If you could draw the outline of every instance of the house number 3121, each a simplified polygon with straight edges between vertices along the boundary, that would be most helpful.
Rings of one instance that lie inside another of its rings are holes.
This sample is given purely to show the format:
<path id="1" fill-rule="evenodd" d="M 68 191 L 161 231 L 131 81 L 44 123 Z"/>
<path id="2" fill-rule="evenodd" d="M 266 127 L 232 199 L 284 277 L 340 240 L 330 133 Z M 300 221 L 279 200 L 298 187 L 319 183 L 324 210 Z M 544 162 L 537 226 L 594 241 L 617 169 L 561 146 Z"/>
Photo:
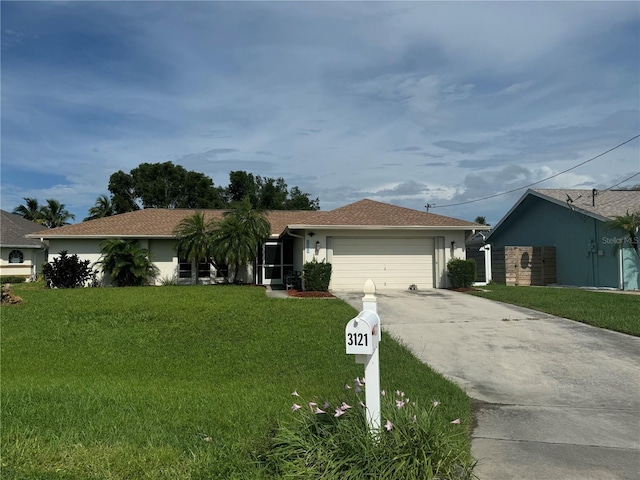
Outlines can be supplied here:
<path id="1" fill-rule="evenodd" d="M 368 335 L 363 333 L 347 333 L 347 345 L 352 346 L 368 346 Z"/>

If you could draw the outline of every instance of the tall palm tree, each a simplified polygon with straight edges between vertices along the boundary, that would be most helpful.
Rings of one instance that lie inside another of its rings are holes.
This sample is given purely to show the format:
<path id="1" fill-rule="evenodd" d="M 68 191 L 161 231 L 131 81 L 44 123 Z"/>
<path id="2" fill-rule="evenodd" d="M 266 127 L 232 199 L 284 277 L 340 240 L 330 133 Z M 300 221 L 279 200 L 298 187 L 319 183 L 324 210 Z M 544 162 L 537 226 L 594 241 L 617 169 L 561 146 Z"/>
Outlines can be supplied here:
<path id="1" fill-rule="evenodd" d="M 13 213 L 19 215 L 24 218 L 28 220 L 32 221 L 36 223 L 43 224 L 44 220 L 42 213 L 42 208 L 36 198 L 25 197 L 22 199 L 26 202 L 24 204 L 14 208 Z"/>
<path id="2" fill-rule="evenodd" d="M 606 223 L 606 226 L 611 229 L 620 229 L 625 231 L 629 238 L 629 242 L 636 253 L 640 255 L 638 244 L 638 236 L 640 229 L 640 212 L 629 213 L 629 211 L 624 215 L 620 216 L 616 216 L 610 221 Z"/>
<path id="3" fill-rule="evenodd" d="M 47 205 L 41 206 L 41 211 L 43 219 L 43 224 L 48 228 L 55 228 L 70 224 L 69 220 L 75 219 L 75 215 L 70 213 L 69 211 L 65 209 L 65 205 L 54 199 L 46 199 Z"/>
<path id="4" fill-rule="evenodd" d="M 96 200 L 95 205 L 89 209 L 89 216 L 82 221 L 94 220 L 92 219 L 102 218 L 114 215 L 114 206 L 111 200 L 108 196 L 104 195 L 100 195 Z"/>
<path id="5" fill-rule="evenodd" d="M 139 245 L 137 240 L 125 239 L 107 239 L 100 243 L 102 258 L 97 262 L 103 272 L 110 275 L 115 286 L 139 286 L 147 284 L 159 274 L 158 268 L 150 261 L 147 249 L 143 248 Z"/>
<path id="6" fill-rule="evenodd" d="M 213 247 L 213 241 L 215 234 L 217 224 L 214 220 L 206 221 L 203 212 L 196 212 L 191 216 L 184 218 L 174 230 L 174 234 L 178 239 L 176 247 L 180 257 L 192 262 L 199 263 L 205 261 L 211 264 L 217 263 L 212 259 Z M 198 281 L 194 276 L 194 282 Z"/>
<path id="7" fill-rule="evenodd" d="M 242 201 L 236 204 L 231 211 L 225 213 L 225 219 L 218 225 L 213 240 L 213 257 L 223 260 L 234 271 L 233 282 L 237 281 L 239 268 L 252 262 L 256 259 L 259 246 L 269 238 L 271 228 L 270 224 L 262 212 L 252 208 L 249 198 L 245 197 Z"/>

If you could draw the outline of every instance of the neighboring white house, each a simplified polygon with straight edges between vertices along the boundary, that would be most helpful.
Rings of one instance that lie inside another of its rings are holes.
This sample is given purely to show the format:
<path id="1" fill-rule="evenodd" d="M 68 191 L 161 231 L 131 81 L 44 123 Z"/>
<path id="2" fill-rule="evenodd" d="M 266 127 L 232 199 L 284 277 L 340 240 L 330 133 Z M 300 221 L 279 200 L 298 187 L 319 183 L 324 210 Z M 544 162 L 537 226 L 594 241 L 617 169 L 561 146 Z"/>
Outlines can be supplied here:
<path id="1" fill-rule="evenodd" d="M 468 234 L 484 227 L 475 223 L 365 199 L 330 211 L 270 211 L 266 214 L 271 226 L 271 237 L 263 246 L 254 265 L 242 272 L 241 280 L 264 285 L 281 284 L 288 273 L 302 271 L 304 263 L 315 259 L 332 263 L 333 270 L 330 288 L 334 290 L 360 289 L 367 278 L 373 279 L 378 289 L 405 289 L 414 284 L 420 289 L 447 287 L 446 262 L 454 256 L 460 258 L 465 258 L 465 239 Z M 151 260 L 161 270 L 158 279 L 176 277 L 188 282 L 197 276 L 204 284 L 212 281 L 216 275 L 207 264 L 193 265 L 180 259 L 176 251 L 176 239 L 173 232 L 182 219 L 195 213 L 195 209 L 145 209 L 38 232 L 31 236 L 49 241 L 49 249 L 53 257 L 63 250 L 94 262 L 100 259 L 100 243 L 107 238 L 136 238 L 143 247 L 149 250 Z M 222 219 L 224 210 L 203 210 L 206 219 Z"/>
<path id="2" fill-rule="evenodd" d="M 32 278 L 39 272 L 42 264 L 47 261 L 47 247 L 45 243 L 35 238 L 27 238 L 28 234 L 42 230 L 43 226 L 27 220 L 20 216 L 0 209 L 0 276 Z"/>

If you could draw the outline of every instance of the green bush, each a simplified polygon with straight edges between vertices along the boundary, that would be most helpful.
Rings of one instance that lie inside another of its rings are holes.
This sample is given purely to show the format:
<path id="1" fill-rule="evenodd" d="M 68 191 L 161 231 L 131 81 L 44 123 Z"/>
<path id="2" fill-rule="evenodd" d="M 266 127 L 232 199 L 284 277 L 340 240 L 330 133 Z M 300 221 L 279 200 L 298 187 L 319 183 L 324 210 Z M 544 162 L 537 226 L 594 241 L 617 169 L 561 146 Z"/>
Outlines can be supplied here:
<path id="1" fill-rule="evenodd" d="M 310 262 L 305 263 L 303 267 L 304 289 L 307 291 L 320 291 L 324 292 L 328 291 L 332 270 L 332 265 L 323 261 L 318 263 L 315 258 Z"/>
<path id="2" fill-rule="evenodd" d="M 290 420 L 279 425 L 274 432 L 269 449 L 264 455 L 266 465 L 276 477 L 318 479 L 322 478 L 361 479 L 379 478 L 405 480 L 418 479 L 431 480 L 472 479 L 475 462 L 460 445 L 464 444 L 466 433 L 459 419 L 445 418 L 438 401 L 430 400 L 423 404 L 406 396 L 404 392 L 390 392 L 381 397 L 381 429 L 373 436 L 368 428 L 362 393 L 351 393 L 364 386 L 357 379 L 356 388 L 348 390 L 343 400 L 323 403 L 319 400 L 305 402 L 296 397 Z"/>
<path id="3" fill-rule="evenodd" d="M 11 284 L 18 283 L 23 283 L 26 281 L 26 277 L 18 276 L 1 276 L 0 279 L 0 284 L 4 284 L 11 283 Z"/>
<path id="4" fill-rule="evenodd" d="M 94 275 L 94 270 L 89 266 L 90 260 L 80 260 L 77 254 L 69 256 L 67 251 L 63 250 L 59 254 L 52 262 L 44 265 L 43 272 L 46 282 L 47 288 L 70 288 L 83 287 Z"/>
<path id="5" fill-rule="evenodd" d="M 456 258 L 452 258 L 447 264 L 448 277 L 451 283 L 453 288 L 465 288 L 471 286 L 475 280 L 476 276 L 476 262 L 472 259 L 464 260 Z"/>

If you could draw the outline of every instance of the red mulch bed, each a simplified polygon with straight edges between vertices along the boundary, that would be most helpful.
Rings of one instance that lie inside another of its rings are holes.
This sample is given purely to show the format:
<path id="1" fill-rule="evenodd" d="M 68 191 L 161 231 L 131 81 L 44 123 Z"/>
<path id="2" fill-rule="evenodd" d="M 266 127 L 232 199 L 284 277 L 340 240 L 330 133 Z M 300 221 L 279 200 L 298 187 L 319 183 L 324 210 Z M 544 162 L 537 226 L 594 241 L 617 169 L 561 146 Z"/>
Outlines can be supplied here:
<path id="1" fill-rule="evenodd" d="M 307 291 L 299 291 L 292 289 L 287 292 L 290 297 L 303 298 L 335 298 L 335 296 L 329 292 Z"/>

